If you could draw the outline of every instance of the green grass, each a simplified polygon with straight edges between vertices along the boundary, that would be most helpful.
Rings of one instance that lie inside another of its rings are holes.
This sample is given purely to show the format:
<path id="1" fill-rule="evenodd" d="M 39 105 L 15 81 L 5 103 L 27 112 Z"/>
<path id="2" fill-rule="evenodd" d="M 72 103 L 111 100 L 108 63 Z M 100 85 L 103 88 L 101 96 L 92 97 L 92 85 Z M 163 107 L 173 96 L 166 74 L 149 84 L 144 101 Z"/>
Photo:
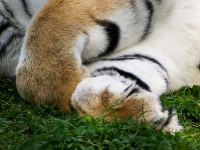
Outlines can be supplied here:
<path id="1" fill-rule="evenodd" d="M 176 108 L 181 124 L 185 127 L 184 131 L 173 135 L 169 133 L 164 134 L 154 128 L 147 127 L 145 123 L 139 123 L 136 121 L 132 121 L 128 119 L 126 121 L 120 122 L 116 120 L 112 122 L 107 122 L 102 119 L 97 119 L 91 118 L 87 115 L 80 117 L 74 112 L 68 114 L 64 112 L 55 110 L 53 107 L 39 106 L 33 106 L 26 103 L 18 96 L 14 81 L 0 80 L 0 149 L 4 150 L 9 149 L 49 149 L 47 150 L 56 149 L 121 149 L 150 150 L 196 150 L 200 149 L 200 87 L 196 86 L 192 88 L 183 88 L 175 93 L 170 93 L 162 96 L 162 100 L 166 108 L 172 106 Z"/>

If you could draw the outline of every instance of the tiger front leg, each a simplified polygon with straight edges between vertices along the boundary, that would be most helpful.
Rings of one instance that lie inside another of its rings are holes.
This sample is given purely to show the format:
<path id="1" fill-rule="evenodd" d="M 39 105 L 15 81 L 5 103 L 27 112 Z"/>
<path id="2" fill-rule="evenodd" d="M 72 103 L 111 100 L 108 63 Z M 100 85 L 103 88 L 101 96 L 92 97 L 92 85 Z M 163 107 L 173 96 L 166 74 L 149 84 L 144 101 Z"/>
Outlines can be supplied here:
<path id="1" fill-rule="evenodd" d="M 45 6 L 34 16 L 29 25 L 25 38 L 19 62 L 16 73 L 17 87 L 19 93 L 23 99 L 33 104 L 48 105 L 56 105 L 58 109 L 62 109 L 70 111 L 70 98 L 78 83 L 89 76 L 88 70 L 82 65 L 82 55 L 86 54 L 85 59 L 88 60 L 87 54 L 90 58 L 94 58 L 100 56 L 105 55 L 108 49 L 110 50 L 110 45 L 107 39 L 111 29 L 112 33 L 116 31 L 119 32 L 118 26 L 109 21 L 100 21 L 105 20 L 119 8 L 127 3 L 126 1 L 112 1 L 102 0 L 97 2 L 93 0 L 88 1 L 72 0 L 74 1 L 52 0 L 48 0 Z M 116 48 L 117 44 L 111 47 L 112 51 Z M 113 31 L 113 26 L 115 27 L 115 31 Z M 114 42 L 111 39 L 111 44 Z M 128 46 L 125 43 L 124 46 Z M 86 50 L 86 53 L 82 53 Z"/>
<path id="2" fill-rule="evenodd" d="M 156 124 L 158 129 L 162 129 L 163 132 L 169 131 L 172 132 L 180 131 L 183 127 L 179 125 L 176 113 L 174 109 L 170 109 L 166 110 L 162 107 L 162 105 L 158 96 L 150 92 L 144 90 L 140 88 L 135 84 L 128 81 L 124 81 L 110 77 L 106 76 L 99 77 L 84 79 L 77 87 L 75 91 L 72 96 L 71 101 L 72 106 L 74 107 L 81 116 L 87 113 L 93 117 L 100 115 L 104 117 L 109 121 L 113 120 L 116 116 L 120 118 L 125 119 L 131 116 L 133 120 L 138 119 L 141 121 L 146 121 L 151 125 Z"/>
<path id="3" fill-rule="evenodd" d="M 19 62 L 16 71 L 16 82 L 18 91 L 21 97 L 25 100 L 32 104 L 47 105 L 52 106 L 56 104 L 56 108 L 68 111 L 72 110 L 71 109 L 70 104 L 70 100 L 71 96 L 75 89 L 78 83 L 84 78 L 89 76 L 88 70 L 82 65 L 81 54 L 84 49 L 86 44 L 88 40 L 88 36 L 84 32 L 84 30 L 89 23 L 86 23 L 84 27 L 82 19 L 74 19 L 76 14 L 71 10 L 67 9 L 67 1 L 64 2 L 59 0 L 50 0 L 33 18 L 30 24 L 26 33 L 25 39 L 22 47 Z"/>

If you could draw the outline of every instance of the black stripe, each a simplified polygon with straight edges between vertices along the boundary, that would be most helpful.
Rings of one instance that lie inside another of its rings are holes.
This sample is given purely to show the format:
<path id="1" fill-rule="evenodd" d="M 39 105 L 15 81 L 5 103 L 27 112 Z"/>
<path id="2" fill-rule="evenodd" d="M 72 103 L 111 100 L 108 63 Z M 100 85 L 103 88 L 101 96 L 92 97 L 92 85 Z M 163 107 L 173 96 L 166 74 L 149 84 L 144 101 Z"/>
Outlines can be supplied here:
<path id="1" fill-rule="evenodd" d="M 25 11 L 28 16 L 32 17 L 32 15 L 30 11 L 29 10 L 28 4 L 27 4 L 26 0 L 21 0 L 22 3 Z"/>
<path id="2" fill-rule="evenodd" d="M 160 68 L 162 68 L 166 73 L 167 71 L 167 69 L 159 62 L 153 58 L 151 57 L 139 54 L 135 54 L 133 55 L 125 55 L 114 58 L 109 58 L 101 59 L 90 61 L 83 62 L 84 65 L 89 65 L 98 61 L 124 61 L 129 60 L 138 59 L 142 60 L 140 59 L 145 59 L 154 63 L 160 66 Z"/>
<path id="3" fill-rule="evenodd" d="M 151 57 L 139 54 L 135 54 L 133 55 L 125 55 L 117 58 L 117 59 L 122 61 L 123 60 L 139 59 L 141 60 L 144 59 L 156 64 L 163 70 L 165 70 L 163 71 L 167 74 L 168 78 L 163 77 L 167 86 L 167 89 L 169 89 L 169 75 L 167 70 L 160 62 L 155 59 Z"/>
<path id="4" fill-rule="evenodd" d="M 119 59 L 123 60 L 138 59 L 145 59 L 152 62 L 156 64 L 161 68 L 167 73 L 167 70 L 160 62 L 153 58 L 145 55 L 137 54 L 133 54 L 135 55 L 126 55 L 116 58 Z"/>
<path id="5" fill-rule="evenodd" d="M 133 84 L 131 84 L 131 85 L 127 87 L 124 91 L 125 92 L 126 92 L 131 88 Z"/>
<path id="6" fill-rule="evenodd" d="M 144 59 L 156 64 L 163 70 L 164 70 L 164 71 L 167 75 L 168 78 L 163 77 L 167 86 L 167 89 L 169 89 L 169 75 L 167 70 L 160 62 L 155 59 L 151 57 L 139 54 L 136 54 L 132 56 L 135 56 L 133 57 L 140 59 Z M 125 54 L 125 57 L 130 57 L 128 55 L 126 56 Z"/>
<path id="7" fill-rule="evenodd" d="M 127 98 L 133 94 L 135 93 L 139 93 L 139 88 L 138 88 L 134 86 L 134 87 L 127 96 L 126 98 Z M 124 90 L 124 94 L 125 93 L 132 87 L 133 87 L 133 84 L 132 84 Z"/>
<path id="8" fill-rule="evenodd" d="M 0 35 L 7 29 L 10 27 L 10 23 L 6 22 L 4 23 L 0 22 L 3 24 L 0 24 Z"/>
<path id="9" fill-rule="evenodd" d="M 118 25 L 112 22 L 108 21 L 104 21 L 106 20 L 102 21 L 97 21 L 98 24 L 104 27 L 105 31 L 107 35 L 108 45 L 104 52 L 102 52 L 101 55 L 100 53 L 98 57 L 104 56 L 109 54 L 114 51 L 117 47 L 120 39 L 120 29 Z"/>
<path id="10" fill-rule="evenodd" d="M 141 38 L 141 40 L 145 39 L 148 34 L 151 27 L 152 19 L 154 11 L 153 5 L 150 1 L 146 0 L 145 0 L 145 4 L 147 11 L 148 9 L 149 14 L 148 18 L 148 22 L 145 28 L 144 33 Z"/>
<path id="11" fill-rule="evenodd" d="M 85 65 L 89 65 L 98 61 L 123 61 L 137 59 L 142 60 L 140 59 L 145 59 L 152 62 L 156 64 L 161 68 L 167 73 L 168 73 L 167 69 L 158 61 L 155 59 L 151 57 L 139 54 L 136 54 L 132 55 L 124 55 L 119 57 L 107 59 L 102 59 L 86 62 L 82 63 Z"/>
<path id="12" fill-rule="evenodd" d="M 171 107 L 167 110 L 166 110 L 163 108 L 160 110 L 164 113 L 166 111 L 168 111 L 168 118 L 166 120 L 163 118 L 162 118 L 158 120 L 153 122 L 155 125 L 163 124 L 163 127 L 165 127 L 169 125 L 173 116 L 175 112 L 174 108 L 172 107 Z M 162 105 L 160 106 L 164 107 Z"/>
<path id="13" fill-rule="evenodd" d="M 132 94 L 140 92 L 139 91 L 139 89 L 137 88 L 133 88 L 131 92 L 128 94 L 126 98 L 127 98 L 132 95 Z"/>
<path id="14" fill-rule="evenodd" d="M 171 107 L 168 109 L 169 115 L 168 113 L 168 118 L 164 124 L 163 126 L 165 127 L 169 125 L 171 121 L 172 116 L 174 113 L 174 109 L 175 108 Z"/>
<path id="15" fill-rule="evenodd" d="M 12 34 L 6 41 L 6 42 L 0 45 L 0 56 L 1 58 L 6 51 L 6 49 L 16 38 L 20 37 L 23 37 L 23 35 L 16 33 L 12 33 Z"/>
<path id="16" fill-rule="evenodd" d="M 14 22 L 13 24 L 13 20 L 16 20 L 14 13 L 7 3 L 6 3 L 3 1 L 1 1 L 2 5 L 3 5 L 5 10 L 0 10 L 0 13 L 3 18 L 7 20 L 6 21 L 10 23 L 10 25 L 14 26 L 12 27 L 17 27 L 18 29 L 17 22 Z"/>
<path id="17" fill-rule="evenodd" d="M 112 74 L 113 71 L 126 78 L 136 81 L 136 84 L 143 89 L 150 92 L 151 91 L 149 86 L 143 81 L 135 75 L 128 72 L 126 72 L 115 67 L 103 67 L 105 68 L 98 69 L 91 74 L 92 77 L 96 77 L 92 75 L 95 74 L 97 72 L 103 74 L 110 74 L 108 73 Z"/>
<path id="18" fill-rule="evenodd" d="M 101 59 L 88 62 L 84 62 L 83 64 L 85 65 L 89 65 L 98 61 L 123 61 L 137 59 L 141 60 L 144 59 L 156 64 L 167 74 L 168 78 L 169 78 L 168 72 L 166 68 L 158 61 L 155 59 L 151 57 L 139 54 L 135 54 L 133 55 L 126 55 L 114 58 L 106 59 Z M 167 86 L 167 89 L 169 89 L 169 79 L 168 79 L 164 77 L 163 77 Z"/>
<path id="19" fill-rule="evenodd" d="M 200 71 L 200 63 L 197 67 Z"/>
<path id="20" fill-rule="evenodd" d="M 3 1 L 0 2 L 3 4 L 3 5 L 6 11 L 9 13 L 10 17 L 15 18 L 14 15 L 13 11 L 11 10 L 13 9 L 10 9 L 9 5 L 8 5 Z"/>
<path id="21" fill-rule="evenodd" d="M 9 22 L 10 26 L 12 26 L 16 28 L 19 28 L 19 25 L 17 24 L 18 22 L 17 21 L 13 23 L 12 19 L 13 21 L 14 19 L 14 18 L 6 14 L 2 14 L 4 13 L 0 11 L 0 15 L 7 21 L 8 24 Z M 4 24 L 6 23 L 5 21 Z M 2 22 L 1 21 L 1 23 L 2 23 Z"/>

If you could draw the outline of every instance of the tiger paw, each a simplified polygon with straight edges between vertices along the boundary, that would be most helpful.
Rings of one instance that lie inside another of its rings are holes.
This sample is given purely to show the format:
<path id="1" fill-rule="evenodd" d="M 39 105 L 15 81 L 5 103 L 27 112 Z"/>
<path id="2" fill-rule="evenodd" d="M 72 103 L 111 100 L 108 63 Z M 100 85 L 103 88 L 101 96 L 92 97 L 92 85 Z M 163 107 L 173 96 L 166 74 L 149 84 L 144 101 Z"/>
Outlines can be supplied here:
<path id="1" fill-rule="evenodd" d="M 100 76 L 102 77 L 88 78 L 83 80 L 77 87 L 71 98 L 71 104 L 75 109 L 81 116 L 87 113 L 93 117 L 100 115 L 109 121 L 114 120 L 116 116 L 120 118 L 125 119 L 131 116 L 133 120 L 137 119 L 140 121 L 144 121 L 149 122 L 149 125 L 157 125 L 157 129 L 162 129 L 163 132 L 169 131 L 172 132 L 176 132 L 181 130 L 183 126 L 180 126 L 178 122 L 177 115 L 175 115 L 175 110 L 171 109 L 165 110 L 162 105 L 158 96 L 152 93 L 142 89 L 132 82 L 120 80 L 119 78 L 114 78 L 106 76 Z"/>

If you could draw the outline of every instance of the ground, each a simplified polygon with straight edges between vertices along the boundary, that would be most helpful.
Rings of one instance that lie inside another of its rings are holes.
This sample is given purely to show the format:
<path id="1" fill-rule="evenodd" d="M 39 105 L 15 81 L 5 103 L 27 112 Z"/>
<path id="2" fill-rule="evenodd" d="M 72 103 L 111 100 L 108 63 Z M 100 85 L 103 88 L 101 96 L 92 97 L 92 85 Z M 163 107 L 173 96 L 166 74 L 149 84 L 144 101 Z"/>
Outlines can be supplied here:
<path id="1" fill-rule="evenodd" d="M 0 149 L 21 149 L 19 150 L 28 149 L 79 149 L 117 149 L 156 150 L 200 150 L 200 87 L 196 86 L 191 88 L 185 87 L 174 93 L 169 93 L 161 97 L 165 107 L 176 107 L 180 122 L 184 127 L 183 132 L 177 133 L 174 136 L 169 133 L 164 134 L 160 131 L 156 131 L 154 127 L 150 128 L 145 123 L 139 123 L 137 121 L 132 121 L 128 119 L 124 121 L 120 121 L 116 117 L 116 120 L 112 122 L 107 122 L 101 118 L 90 118 L 87 114 L 83 117 L 79 117 L 76 112 L 66 113 L 61 111 L 57 111 L 54 107 L 41 106 L 35 105 L 35 106 L 25 103 L 19 96 L 16 89 L 15 82 L 8 80 L 0 80 Z"/>

